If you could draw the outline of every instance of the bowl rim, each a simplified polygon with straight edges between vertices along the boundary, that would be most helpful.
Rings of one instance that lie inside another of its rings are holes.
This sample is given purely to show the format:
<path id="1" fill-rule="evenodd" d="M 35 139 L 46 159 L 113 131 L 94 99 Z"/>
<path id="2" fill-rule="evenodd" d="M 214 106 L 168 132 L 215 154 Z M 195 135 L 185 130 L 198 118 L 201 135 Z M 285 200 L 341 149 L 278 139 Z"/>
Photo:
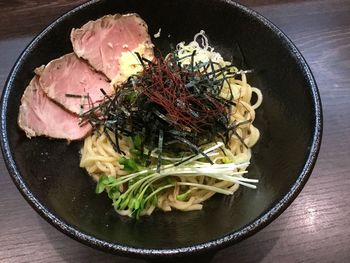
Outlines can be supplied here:
<path id="1" fill-rule="evenodd" d="M 268 29 L 278 36 L 279 39 L 293 55 L 308 83 L 312 99 L 315 122 L 313 135 L 308 156 L 303 168 L 295 182 L 290 189 L 275 205 L 253 221 L 239 229 L 228 234 L 206 242 L 182 247 L 161 249 L 155 248 L 139 248 L 105 241 L 83 232 L 77 228 L 70 225 L 53 213 L 40 202 L 31 191 L 26 184 L 16 166 L 9 143 L 8 138 L 6 117 L 8 106 L 8 101 L 13 81 L 21 65 L 26 58 L 27 54 L 35 47 L 36 43 L 40 40 L 54 27 L 62 21 L 80 11 L 102 1 L 98 0 L 91 0 L 67 12 L 55 20 L 33 39 L 27 46 L 18 58 L 9 75 L 5 84 L 1 98 L 0 119 L 0 127 L 1 133 L 0 142 L 3 155 L 6 166 L 13 181 L 18 189 L 30 205 L 47 221 L 56 228 L 74 239 L 92 247 L 109 252 L 115 253 L 128 256 L 145 257 L 159 257 L 181 256 L 207 252 L 221 248 L 226 247 L 251 236 L 269 224 L 281 214 L 294 200 L 303 188 L 311 174 L 319 152 L 322 138 L 323 121 L 321 100 L 317 85 L 310 69 L 301 53 L 288 37 L 274 24 L 262 15 L 251 9 L 231 0 L 219 0 L 216 2 L 223 2 L 233 6 L 246 15 L 256 19 Z"/>

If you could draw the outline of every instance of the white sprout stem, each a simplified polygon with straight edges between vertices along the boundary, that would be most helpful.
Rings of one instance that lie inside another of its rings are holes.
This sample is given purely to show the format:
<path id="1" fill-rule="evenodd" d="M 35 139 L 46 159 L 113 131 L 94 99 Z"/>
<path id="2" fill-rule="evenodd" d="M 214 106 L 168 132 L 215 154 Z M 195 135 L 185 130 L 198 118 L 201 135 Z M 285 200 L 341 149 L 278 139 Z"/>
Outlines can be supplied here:
<path id="1" fill-rule="evenodd" d="M 175 175 L 184 174 L 195 174 L 208 176 L 217 178 L 221 176 L 227 176 L 232 177 L 232 172 L 230 171 L 224 170 L 212 171 L 208 171 L 200 169 L 184 168 L 186 169 L 179 169 L 168 171 L 164 173 L 161 173 L 161 175 L 171 175 L 171 174 Z M 239 174 L 243 174 L 243 172 L 241 173 L 237 173 Z"/>
<path id="2" fill-rule="evenodd" d="M 144 174 L 149 172 L 156 171 L 157 168 L 155 167 L 153 168 L 147 169 L 142 171 L 124 176 L 123 175 L 123 179 L 125 179 L 133 177 Z M 220 142 L 219 143 L 212 147 L 204 151 L 205 154 L 209 153 L 215 150 L 223 145 L 223 144 L 224 143 Z M 198 154 L 198 155 L 192 157 L 192 158 L 181 164 L 178 166 L 183 166 L 183 165 L 198 159 L 202 158 L 202 154 Z M 166 170 L 175 166 L 175 164 L 171 164 L 167 165 L 161 166 L 161 170 Z M 208 166 L 213 166 L 210 164 L 208 164 Z M 235 167 L 239 167 L 238 165 Z M 245 164 L 249 164 L 249 161 L 248 163 Z"/>
<path id="3" fill-rule="evenodd" d="M 154 168 L 148 169 L 135 173 L 124 176 L 122 177 L 125 179 L 133 177 L 144 174 L 149 172 L 156 171 L 157 168 L 156 167 Z M 205 154 L 209 153 L 215 150 L 223 145 L 222 141 L 221 143 L 220 141 L 219 143 L 212 147 L 204 151 Z M 198 159 L 202 158 L 202 154 L 201 153 L 197 155 L 192 157 L 192 158 L 179 165 L 179 166 L 183 166 L 183 165 Z M 175 166 L 175 164 L 171 164 L 167 165 L 161 166 L 161 170 L 165 170 Z"/>
<path id="4" fill-rule="evenodd" d="M 198 188 L 207 190 L 223 194 L 227 195 L 231 195 L 234 193 L 231 191 L 223 189 L 213 186 L 204 185 L 200 184 L 185 182 L 178 182 L 177 185 L 180 185 L 193 186 Z"/>
<path id="5" fill-rule="evenodd" d="M 247 187 L 252 189 L 256 189 L 257 188 L 256 186 L 252 184 L 246 183 L 240 180 L 241 179 L 240 177 L 224 176 L 213 176 L 209 174 L 202 174 L 208 177 L 212 177 L 212 178 L 224 181 L 227 181 L 232 183 L 236 183 Z M 165 177 L 169 175 L 174 175 L 177 173 L 171 173 L 167 174 L 158 175 L 160 174 L 158 174 L 148 182 L 147 183 L 145 182 L 147 186 L 146 188 L 154 182 Z M 189 174 L 179 173 L 182 175 L 179 177 L 197 176 L 201 176 L 201 174 L 196 173 L 187 173 Z M 206 189 L 209 187 L 213 187 L 211 186 L 210 186 L 202 184 L 194 184 L 197 186 L 203 186 L 200 188 L 204 188 Z M 176 184 L 184 185 L 184 183 L 189 184 L 191 183 L 183 182 L 179 182 Z"/>
<path id="6" fill-rule="evenodd" d="M 245 186 L 252 189 L 256 189 L 257 188 L 256 185 L 251 184 L 240 181 L 237 180 L 236 182 L 241 185 Z"/>
<path id="7" fill-rule="evenodd" d="M 233 176 L 227 175 L 222 175 L 218 176 L 208 176 L 219 180 L 226 181 L 233 183 L 237 183 L 241 185 L 245 186 L 249 188 L 255 189 L 258 188 L 254 185 L 250 183 L 244 182 L 244 180 L 245 178 Z M 258 181 L 257 179 L 257 181 L 256 184 Z"/>
<path id="8" fill-rule="evenodd" d="M 258 183 L 260 181 L 257 179 L 253 179 L 241 177 L 233 177 L 236 178 L 241 181 L 244 182 Z"/>
<path id="9" fill-rule="evenodd" d="M 190 167 L 193 168 L 200 168 L 217 169 L 235 169 L 240 168 L 244 166 L 247 166 L 251 163 L 249 162 L 244 162 L 240 163 L 235 163 L 219 164 L 215 164 L 201 163 L 197 163 Z"/>
<path id="10" fill-rule="evenodd" d="M 147 201 L 153 196 L 159 192 L 164 190 L 165 189 L 170 188 L 175 186 L 171 184 L 168 185 L 164 186 L 160 188 L 159 188 L 153 192 L 148 196 L 146 197 L 145 201 Z"/>
<path id="11" fill-rule="evenodd" d="M 180 164 L 179 166 L 184 166 L 184 165 L 201 158 L 204 156 L 202 155 L 204 154 L 200 153 L 195 156 Z M 223 147 L 223 143 L 221 142 L 220 142 L 215 145 L 216 146 L 211 147 L 204 151 L 202 152 L 205 154 L 209 153 L 221 147 L 222 145 Z"/>
<path id="12" fill-rule="evenodd" d="M 185 159 L 190 157 L 194 157 L 195 155 L 186 156 L 180 157 L 170 157 L 162 155 L 161 158 L 161 159 L 171 161 L 178 162 L 176 161 L 181 161 Z M 153 150 L 151 154 L 151 157 L 156 158 L 158 158 L 158 155 L 155 153 L 157 149 L 155 150 Z M 211 154 L 206 154 L 210 157 L 219 155 L 219 153 L 209 153 Z"/>
<path id="13" fill-rule="evenodd" d="M 153 173 L 149 175 L 142 179 L 139 183 L 148 185 L 148 184 L 165 177 L 170 175 L 185 176 L 205 176 L 213 178 L 220 180 L 227 181 L 240 184 L 250 188 L 256 189 L 256 186 L 249 183 L 258 183 L 258 180 L 234 176 L 237 175 L 241 175 L 247 173 L 247 171 L 238 171 L 234 172 L 233 170 L 244 166 L 248 166 L 249 162 L 238 163 L 216 164 L 212 164 L 200 162 L 196 162 L 193 166 L 187 167 L 180 167 L 191 162 L 193 162 L 203 157 L 203 153 L 199 153 L 199 154 L 192 157 L 175 168 L 175 164 L 172 164 L 161 166 L 161 173 Z M 118 184 L 124 183 L 139 175 L 140 175 L 156 171 L 157 167 L 153 167 L 155 168 L 148 169 L 135 173 L 127 175 L 122 177 L 123 179 Z M 221 147 L 224 143 L 220 142 L 202 152 L 206 154 L 211 153 L 211 155 L 216 154 L 212 152 Z M 151 178 L 150 182 L 146 181 Z"/>
<path id="14" fill-rule="evenodd" d="M 207 171 L 202 171 L 194 170 L 190 168 L 185 168 L 183 169 L 176 169 L 160 174 L 153 174 L 149 176 L 148 177 L 148 178 L 153 177 L 149 182 L 145 183 L 148 184 L 153 183 L 153 182 L 165 177 L 171 175 L 182 177 L 195 176 L 205 176 L 224 181 L 227 181 L 233 183 L 237 183 L 241 185 L 243 185 L 250 188 L 256 189 L 256 186 L 252 184 L 243 182 L 248 178 L 233 176 L 232 177 L 233 173 L 225 175 L 221 174 L 222 175 L 217 175 L 217 172 L 208 173 Z M 247 179 L 251 182 L 258 182 L 258 180 L 252 179 Z M 241 171 L 243 172 L 237 172 L 234 174 L 243 174 L 247 172 L 245 171 Z"/>
<path id="15" fill-rule="evenodd" d="M 216 168 L 212 169 L 207 169 L 207 167 L 200 168 L 187 167 L 183 168 L 174 168 L 170 170 L 168 169 L 159 174 L 160 173 L 154 173 L 149 175 L 141 180 L 146 183 L 147 179 L 152 178 L 151 183 L 161 178 L 172 175 L 179 176 L 205 176 L 220 180 L 227 181 L 240 184 L 250 188 L 256 188 L 256 186 L 248 183 L 258 183 L 258 180 L 234 176 L 237 175 L 241 175 L 247 173 L 247 171 L 232 172 L 232 170 L 227 168 L 220 169 Z M 119 182 L 119 184 L 129 181 L 131 178 L 129 177 Z M 138 175 L 146 173 L 144 171 L 133 174 L 133 178 Z M 220 172 L 220 175 L 217 174 Z M 150 170 L 146 171 L 149 172 Z"/>
<path id="16" fill-rule="evenodd" d="M 139 175 L 145 174 L 147 173 L 156 171 L 157 169 L 155 166 L 154 168 L 146 169 L 139 172 L 134 173 L 126 175 L 121 177 L 123 179 L 122 182 L 125 182 Z M 167 165 L 161 166 L 161 170 L 164 170 L 175 166 L 174 164 L 171 164 Z"/>

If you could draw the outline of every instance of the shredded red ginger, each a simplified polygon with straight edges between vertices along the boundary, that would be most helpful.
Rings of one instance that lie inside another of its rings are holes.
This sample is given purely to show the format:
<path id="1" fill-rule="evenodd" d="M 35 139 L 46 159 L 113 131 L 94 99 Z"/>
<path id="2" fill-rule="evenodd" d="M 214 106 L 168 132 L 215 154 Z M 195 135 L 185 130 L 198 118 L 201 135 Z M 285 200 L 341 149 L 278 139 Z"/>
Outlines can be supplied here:
<path id="1" fill-rule="evenodd" d="M 225 112 L 225 106 L 216 99 L 210 96 L 210 93 L 206 94 L 197 94 L 190 91 L 186 85 L 195 77 L 202 73 L 196 71 L 192 71 L 188 69 L 175 66 L 176 62 L 170 54 L 166 59 L 155 59 L 153 63 L 149 63 L 144 70 L 143 77 L 146 77 L 151 82 L 141 86 L 141 92 L 149 98 L 154 103 L 158 104 L 166 111 L 166 115 L 174 125 L 176 124 L 185 130 L 190 131 L 200 132 L 207 128 L 209 123 L 213 123 L 219 114 Z M 207 106 L 209 102 L 211 106 Z"/>

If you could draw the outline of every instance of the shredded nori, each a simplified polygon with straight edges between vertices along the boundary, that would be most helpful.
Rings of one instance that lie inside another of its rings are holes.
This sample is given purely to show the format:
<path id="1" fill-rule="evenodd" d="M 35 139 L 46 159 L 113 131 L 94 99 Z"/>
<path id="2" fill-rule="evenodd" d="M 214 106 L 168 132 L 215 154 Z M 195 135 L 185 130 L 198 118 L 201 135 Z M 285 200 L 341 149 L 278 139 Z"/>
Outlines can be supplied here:
<path id="1" fill-rule="evenodd" d="M 124 154 L 120 149 L 119 142 L 121 135 L 134 137 L 138 135 L 142 138 L 140 149 L 141 158 L 145 165 L 149 165 L 151 151 L 157 148 L 158 157 L 157 169 L 159 173 L 162 152 L 169 150 L 187 151 L 197 154 L 201 154 L 210 162 L 209 157 L 201 150 L 200 145 L 220 138 L 227 147 L 232 135 L 236 135 L 245 147 L 246 146 L 242 138 L 235 131 L 240 124 L 231 123 L 230 117 L 234 104 L 232 91 L 227 99 L 220 96 L 224 84 L 229 82 L 229 78 L 234 78 L 237 73 L 233 70 L 235 66 L 229 65 L 222 67 L 214 61 L 194 63 L 195 51 L 191 55 L 191 62 L 188 66 L 181 63 L 185 57 L 179 58 L 175 51 L 166 57 L 156 58 L 152 61 L 146 59 L 136 54 L 144 70 L 138 74 L 130 76 L 126 82 L 118 87 L 115 95 L 109 96 L 102 90 L 105 97 L 104 102 L 82 114 L 82 122 L 89 122 L 95 130 L 99 132 L 99 127 L 103 126 L 108 139 L 112 144 L 115 151 Z M 115 134 L 116 142 L 111 139 L 108 130 Z M 144 149 L 149 150 L 146 155 Z"/>

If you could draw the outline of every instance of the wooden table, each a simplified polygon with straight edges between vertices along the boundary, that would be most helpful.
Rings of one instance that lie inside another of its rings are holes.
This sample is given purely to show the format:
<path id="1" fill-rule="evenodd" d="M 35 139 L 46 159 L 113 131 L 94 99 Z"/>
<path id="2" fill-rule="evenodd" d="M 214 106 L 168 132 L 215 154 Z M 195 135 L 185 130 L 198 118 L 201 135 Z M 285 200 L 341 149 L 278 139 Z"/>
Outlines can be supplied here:
<path id="1" fill-rule="evenodd" d="M 274 222 L 252 237 L 232 247 L 220 251 L 213 257 L 212 262 L 350 262 L 350 101 L 350 0 L 244 0 L 240 2 L 256 10 L 267 17 L 284 31 L 298 47 L 310 65 L 318 84 L 323 102 L 324 118 L 324 129 L 323 142 L 318 160 L 311 178 L 302 192 L 289 208 Z M 12 182 L 1 157 L 0 171 L 0 262 L 143 262 L 145 261 L 114 256 L 87 247 L 71 239 L 55 229 L 40 217 L 24 200 Z M 2 87 L 10 70 L 16 59 L 30 40 L 50 22 L 60 15 L 85 1 L 48 0 L 6 1 L 2 0 L 0 6 L 0 87 Z"/>

